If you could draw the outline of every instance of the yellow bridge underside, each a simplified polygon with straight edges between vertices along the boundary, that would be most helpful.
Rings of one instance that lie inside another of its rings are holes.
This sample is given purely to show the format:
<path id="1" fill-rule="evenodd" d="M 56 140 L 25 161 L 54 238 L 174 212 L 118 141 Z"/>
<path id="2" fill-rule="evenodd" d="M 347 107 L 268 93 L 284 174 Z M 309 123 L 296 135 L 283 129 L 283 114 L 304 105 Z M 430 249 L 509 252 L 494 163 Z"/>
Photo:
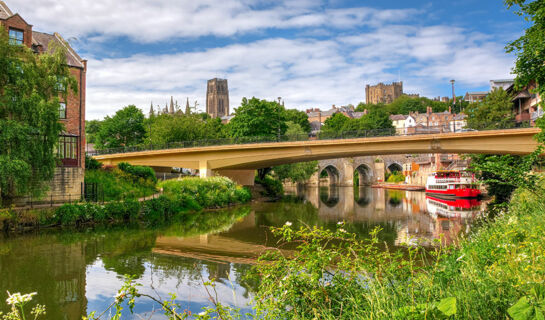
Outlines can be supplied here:
<path id="1" fill-rule="evenodd" d="M 521 129 L 497 130 L 434 134 L 329 140 L 317 140 L 271 143 L 266 143 L 188 148 L 157 150 L 114 154 L 100 155 L 93 157 L 104 164 L 114 165 L 123 162 L 139 165 L 162 167 L 175 167 L 205 170 L 251 170 L 283 164 L 315 160 L 374 155 L 399 154 L 448 153 L 463 154 L 467 153 L 524 155 L 533 152 L 538 144 L 532 137 L 541 130 L 537 128 L 525 128 Z"/>

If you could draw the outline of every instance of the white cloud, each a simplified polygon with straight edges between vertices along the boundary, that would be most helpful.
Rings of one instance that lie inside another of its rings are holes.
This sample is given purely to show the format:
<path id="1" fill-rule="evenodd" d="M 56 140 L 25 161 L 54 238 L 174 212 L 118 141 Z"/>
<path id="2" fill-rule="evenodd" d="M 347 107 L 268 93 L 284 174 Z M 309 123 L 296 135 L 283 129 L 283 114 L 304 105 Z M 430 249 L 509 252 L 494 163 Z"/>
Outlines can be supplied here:
<path id="1" fill-rule="evenodd" d="M 62 32 L 66 37 L 81 37 L 98 34 L 111 37 L 118 36 L 127 36 L 137 42 L 151 42 L 175 38 L 194 38 L 207 35 L 230 36 L 271 28 L 277 29 L 318 27 L 322 26 L 344 28 L 359 27 L 363 25 L 377 25 L 385 22 L 405 19 L 418 11 L 413 9 L 395 10 L 380 10 L 369 8 L 333 9 L 322 10 L 320 1 L 304 1 L 220 0 L 143 0 L 121 1 L 99 0 L 90 1 L 84 0 L 27 0 L 10 4 L 13 10 L 19 12 L 41 30 Z"/>

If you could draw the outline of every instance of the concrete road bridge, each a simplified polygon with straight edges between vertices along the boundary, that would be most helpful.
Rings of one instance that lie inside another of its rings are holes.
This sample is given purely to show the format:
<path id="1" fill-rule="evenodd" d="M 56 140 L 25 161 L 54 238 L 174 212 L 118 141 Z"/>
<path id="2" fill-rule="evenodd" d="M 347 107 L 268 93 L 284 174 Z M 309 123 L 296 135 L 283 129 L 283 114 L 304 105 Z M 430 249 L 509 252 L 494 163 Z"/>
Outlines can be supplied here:
<path id="1" fill-rule="evenodd" d="M 537 146 L 537 142 L 532 137 L 541 130 L 537 127 L 495 130 L 419 134 L 315 140 L 308 139 L 301 141 L 270 142 L 191 147 L 171 147 L 167 149 L 134 151 L 126 149 L 119 153 L 99 154 L 94 155 L 95 159 L 107 165 L 115 165 L 122 162 L 127 162 L 134 165 L 142 165 L 156 167 L 174 167 L 198 169 L 201 177 L 220 175 L 229 177 L 241 184 L 252 185 L 254 178 L 254 170 L 277 165 L 308 161 L 375 155 L 443 153 L 458 154 L 474 153 L 485 154 L 503 154 L 524 155 L 533 152 Z M 365 171 L 365 163 L 357 167 Z"/>

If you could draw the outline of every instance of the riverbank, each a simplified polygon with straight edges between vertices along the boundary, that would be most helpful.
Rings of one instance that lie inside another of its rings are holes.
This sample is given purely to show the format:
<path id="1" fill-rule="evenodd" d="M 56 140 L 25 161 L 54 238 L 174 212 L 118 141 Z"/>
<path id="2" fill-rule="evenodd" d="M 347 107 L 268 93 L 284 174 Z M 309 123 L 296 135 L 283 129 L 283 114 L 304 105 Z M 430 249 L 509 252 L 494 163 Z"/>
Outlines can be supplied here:
<path id="1" fill-rule="evenodd" d="M 403 184 L 385 183 L 380 183 L 378 184 L 374 184 L 370 187 L 375 188 L 380 188 L 396 190 L 417 191 L 425 191 L 425 187 L 424 186 L 414 185 Z"/>
<path id="2" fill-rule="evenodd" d="M 540 314 L 545 314 L 545 227 L 545 195 L 518 189 L 507 208 L 498 212 L 494 220 L 483 220 L 476 230 L 460 241 L 459 246 L 439 247 L 430 252 L 420 247 L 409 246 L 407 251 L 389 250 L 385 252 L 377 252 L 376 245 L 380 243 L 376 237 L 368 241 L 360 241 L 345 231 L 341 223 L 335 232 L 310 228 L 292 229 L 289 224 L 276 230 L 288 242 L 299 241 L 299 252 L 289 260 L 273 252 L 264 258 L 256 270 L 256 275 L 267 274 L 260 285 L 256 299 L 258 310 L 272 319 L 285 319 L 294 317 L 285 314 L 284 310 L 295 310 L 299 318 L 346 319 L 440 319 L 448 318 L 467 319 L 538 319 Z M 331 261 L 335 261 L 341 272 L 331 271 Z M 341 243 L 332 247 L 324 247 L 321 242 L 337 243 L 341 239 Z"/>
<path id="3" fill-rule="evenodd" d="M 65 204 L 57 208 L 35 209 L 26 210 L 0 209 L 0 230 L 26 230 L 40 228 L 70 225 L 77 225 L 99 223 L 121 223 L 129 221 L 136 221 L 151 224 L 161 223 L 179 213 L 226 207 L 237 204 L 248 202 L 251 198 L 249 190 L 237 185 L 229 179 L 221 177 L 214 177 L 210 178 L 189 178 L 160 182 L 159 187 L 163 189 L 163 194 L 155 198 L 141 201 L 131 198 L 122 201 L 114 200 L 102 204 L 89 202 Z"/>

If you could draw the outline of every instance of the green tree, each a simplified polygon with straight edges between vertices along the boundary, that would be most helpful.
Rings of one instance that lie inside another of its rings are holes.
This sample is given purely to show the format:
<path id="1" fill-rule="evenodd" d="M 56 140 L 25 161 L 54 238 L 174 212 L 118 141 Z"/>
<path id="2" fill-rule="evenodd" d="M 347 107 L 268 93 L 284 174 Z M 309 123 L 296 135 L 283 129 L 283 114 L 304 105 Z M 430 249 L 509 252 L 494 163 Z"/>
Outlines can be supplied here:
<path id="1" fill-rule="evenodd" d="M 380 109 L 374 108 L 367 114 L 358 119 L 350 119 L 346 121 L 342 128 L 342 131 L 360 131 L 378 129 L 389 129 L 394 128 L 391 121 L 389 117 L 389 113 L 384 109 Z"/>
<path id="2" fill-rule="evenodd" d="M 506 91 L 500 88 L 489 93 L 483 101 L 471 104 L 467 107 L 465 111 L 468 116 L 467 119 L 467 125 L 469 128 L 478 129 L 508 128 L 514 126 L 514 116 L 512 112 L 512 107 L 511 96 Z"/>
<path id="3" fill-rule="evenodd" d="M 86 139 L 87 143 L 96 143 L 96 136 L 98 133 L 101 127 L 102 121 L 98 120 L 91 120 L 87 121 L 86 119 L 85 124 L 86 122 L 85 127 Z"/>
<path id="4" fill-rule="evenodd" d="M 287 128 L 286 121 L 286 113 L 284 108 L 276 102 L 261 100 L 254 97 L 249 100 L 243 97 L 240 107 L 236 108 L 233 118 L 228 125 L 231 136 L 236 137 L 266 136 L 269 137 L 284 135 Z"/>
<path id="5" fill-rule="evenodd" d="M 146 131 L 144 124 L 144 115 L 140 109 L 133 105 L 129 105 L 120 110 L 119 109 L 113 117 L 107 116 L 103 121 L 101 127 L 96 136 L 96 145 L 97 149 L 111 148 L 133 146 L 142 143 L 145 137 Z"/>
<path id="6" fill-rule="evenodd" d="M 306 113 L 303 111 L 298 110 L 294 109 L 288 109 L 284 112 L 286 112 L 286 116 L 285 117 L 286 121 L 290 121 L 294 123 L 299 125 L 304 131 L 304 133 L 310 133 L 311 129 L 310 122 L 308 121 L 308 117 Z"/>
<path id="7" fill-rule="evenodd" d="M 508 53 L 515 53 L 516 57 L 515 65 L 513 72 L 516 76 L 515 83 L 518 88 L 524 87 L 534 81 L 538 84 L 536 90 L 541 97 L 545 97 L 545 64 L 542 62 L 545 61 L 545 2 L 540 0 L 535 1 L 519 0 L 504 0 L 508 8 L 517 7 L 516 13 L 524 18 L 525 20 L 530 22 L 531 26 L 526 29 L 524 35 L 507 45 L 506 49 Z"/>
<path id="8" fill-rule="evenodd" d="M 200 114 L 179 114 L 175 115 L 161 115 L 155 117 L 148 128 L 149 141 L 155 145 L 162 145 L 167 143 L 187 141 L 203 140 L 225 138 L 225 130 L 220 118 L 213 119 L 208 116 L 203 116 Z"/>
<path id="9" fill-rule="evenodd" d="M 330 133 L 338 133 L 342 132 L 345 125 L 350 119 L 348 117 L 341 113 L 336 113 L 332 115 L 332 116 L 325 120 L 323 127 L 321 129 L 322 132 L 327 134 Z"/>
<path id="10" fill-rule="evenodd" d="M 66 62 L 65 52 L 60 48 L 55 48 L 52 54 L 35 55 L 30 49 L 23 46 L 10 44 L 7 33 L 0 27 L 0 202 L 17 196 L 30 193 L 38 195 L 46 188 L 46 182 L 52 179 L 56 164 L 56 155 L 54 149 L 62 129 L 59 119 L 60 98 L 66 99 L 69 91 L 77 92 L 77 82 L 71 75 Z"/>

